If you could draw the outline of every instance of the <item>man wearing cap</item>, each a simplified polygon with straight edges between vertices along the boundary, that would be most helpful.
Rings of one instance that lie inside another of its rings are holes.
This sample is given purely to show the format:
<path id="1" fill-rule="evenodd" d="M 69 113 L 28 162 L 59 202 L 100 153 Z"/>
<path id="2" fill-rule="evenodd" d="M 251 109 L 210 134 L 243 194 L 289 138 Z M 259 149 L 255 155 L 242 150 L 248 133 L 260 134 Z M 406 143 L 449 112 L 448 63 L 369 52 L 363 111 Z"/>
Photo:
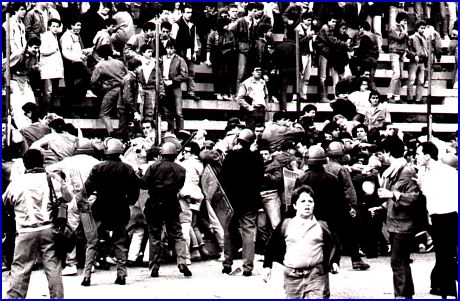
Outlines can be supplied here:
<path id="1" fill-rule="evenodd" d="M 166 96 L 166 100 L 161 105 L 165 114 L 165 118 L 168 123 L 168 131 L 174 132 L 174 130 L 179 131 L 184 129 L 184 120 L 182 110 L 182 98 L 181 83 L 187 79 L 188 75 L 188 70 L 186 61 L 181 57 L 176 54 L 176 43 L 172 40 L 167 42 L 166 49 L 167 54 L 163 56 L 163 78 Z"/>
<path id="2" fill-rule="evenodd" d="M 177 195 L 185 183 L 185 169 L 174 161 L 178 153 L 176 145 L 171 142 L 165 142 L 162 146 L 160 160 L 150 166 L 147 170 L 142 180 L 142 189 L 148 189 L 149 197 L 146 202 L 144 212 L 148 226 L 150 245 L 150 252 L 149 256 L 151 271 L 151 277 L 159 277 L 159 271 L 163 247 L 161 239 L 162 230 L 165 223 L 168 237 L 170 241 L 174 241 L 179 271 L 187 277 L 193 276 L 191 272 L 186 265 L 186 259 L 190 257 L 185 240 L 182 233 L 182 228 L 179 219 L 181 208 Z"/>
<path id="3" fill-rule="evenodd" d="M 126 283 L 127 269 L 126 265 L 128 252 L 128 236 L 126 231 L 126 227 L 130 218 L 130 210 L 129 206 L 134 204 L 138 199 L 139 195 L 139 179 L 131 166 L 121 161 L 120 156 L 124 150 L 124 145 L 120 140 L 112 138 L 107 138 L 104 142 L 104 149 L 105 161 L 94 166 L 84 185 L 88 196 L 98 195 L 92 207 L 93 216 L 97 226 L 106 231 L 110 231 L 111 241 L 113 242 L 117 265 L 117 277 L 114 284 L 125 285 Z M 86 286 L 90 286 L 91 269 L 94 261 L 94 257 L 88 256 L 88 253 L 94 252 L 95 244 L 87 245 L 87 253 L 84 272 L 84 278 L 81 285 Z"/>
<path id="4" fill-rule="evenodd" d="M 328 163 L 324 165 L 325 172 L 328 172 L 337 177 L 345 198 L 346 204 L 350 218 L 345 218 L 345 228 L 341 227 L 343 233 L 338 233 L 340 238 L 340 234 L 344 234 L 344 237 L 348 245 L 353 268 L 364 270 L 371 267 L 360 258 L 357 236 L 358 235 L 356 226 L 358 222 L 357 209 L 357 195 L 348 170 L 338 162 L 338 159 L 344 156 L 344 145 L 340 142 L 334 141 L 329 144 L 327 149 Z"/>
<path id="5" fill-rule="evenodd" d="M 246 126 L 253 131 L 257 123 L 265 123 L 266 108 L 268 101 L 268 90 L 265 82 L 262 78 L 262 67 L 255 67 L 251 77 L 242 82 L 238 90 L 237 101 L 243 111 L 244 111 L 246 120 Z"/>
<path id="6" fill-rule="evenodd" d="M 254 133 L 249 129 L 244 129 L 239 132 L 237 140 L 238 142 L 236 150 L 229 151 L 223 162 L 221 177 L 221 182 L 235 213 L 226 228 L 224 224 L 224 258 L 222 273 L 230 274 L 232 270 L 233 257 L 237 250 L 237 244 L 239 233 L 241 227 L 243 266 L 243 276 L 252 276 L 254 256 L 255 252 L 256 220 L 258 210 L 262 208 L 262 203 L 260 193 L 264 175 L 264 163 L 261 155 L 257 152 L 253 152 L 249 149 L 255 138 Z"/>

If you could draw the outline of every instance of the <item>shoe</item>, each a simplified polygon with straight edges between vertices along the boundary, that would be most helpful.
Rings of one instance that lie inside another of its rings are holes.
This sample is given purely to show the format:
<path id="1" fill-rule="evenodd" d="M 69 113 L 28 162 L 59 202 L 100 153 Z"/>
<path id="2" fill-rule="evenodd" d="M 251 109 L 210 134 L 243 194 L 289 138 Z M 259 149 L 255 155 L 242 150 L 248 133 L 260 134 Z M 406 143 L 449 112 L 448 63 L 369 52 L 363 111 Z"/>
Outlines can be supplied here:
<path id="1" fill-rule="evenodd" d="M 225 266 L 224 266 L 222 270 L 222 274 L 230 274 L 232 270 L 231 267 Z"/>
<path id="2" fill-rule="evenodd" d="M 223 96 L 219 93 L 217 94 L 216 95 L 217 100 L 223 100 Z"/>
<path id="3" fill-rule="evenodd" d="M 222 95 L 222 99 L 226 101 L 230 101 L 233 100 L 230 95 L 229 97 L 227 94 L 223 94 L 225 95 Z"/>
<path id="4" fill-rule="evenodd" d="M 205 245 L 201 245 L 199 248 L 199 252 L 202 260 L 206 259 L 210 257 L 210 255 L 206 248 L 205 249 Z"/>
<path id="5" fill-rule="evenodd" d="M 77 267 L 74 265 L 70 266 L 66 266 L 62 271 L 62 276 L 72 276 L 77 275 Z"/>
<path id="6" fill-rule="evenodd" d="M 86 276 L 81 283 L 82 286 L 90 286 L 90 278 L 86 278 Z"/>
<path id="7" fill-rule="evenodd" d="M 87 90 L 86 94 L 86 98 L 97 98 L 97 94 L 96 96 L 91 90 Z"/>
<path id="8" fill-rule="evenodd" d="M 191 260 L 193 262 L 201 261 L 201 256 L 198 250 L 199 249 L 194 249 L 191 253 L 190 261 Z"/>
<path id="9" fill-rule="evenodd" d="M 331 101 L 327 98 L 323 98 L 319 101 L 322 103 L 330 103 Z"/>
<path id="10" fill-rule="evenodd" d="M 125 285 L 126 283 L 126 278 L 124 277 L 117 277 L 114 283 L 120 285 Z"/>
<path id="11" fill-rule="evenodd" d="M 352 262 L 352 268 L 355 270 L 366 270 L 370 268 L 370 265 L 361 260 L 359 261 Z"/>
<path id="12" fill-rule="evenodd" d="M 189 93 L 187 96 L 187 98 L 191 99 L 195 101 L 199 101 L 200 99 L 198 96 L 193 93 Z"/>
<path id="13" fill-rule="evenodd" d="M 432 241 L 427 243 L 426 252 L 430 252 L 434 249 L 434 245 Z"/>
<path id="14" fill-rule="evenodd" d="M 360 247 L 358 251 L 360 256 L 365 257 L 366 255 L 362 250 Z"/>
<path id="15" fill-rule="evenodd" d="M 158 264 L 153 264 L 153 265 L 152 269 L 151 274 L 150 276 L 154 278 L 160 277 L 159 276 L 159 268 Z"/>
<path id="16" fill-rule="evenodd" d="M 192 275 L 192 273 L 185 264 L 179 264 L 178 266 L 179 270 L 183 275 L 187 277 L 191 277 Z"/>
<path id="17" fill-rule="evenodd" d="M 243 271 L 243 276 L 248 277 L 252 275 L 252 271 Z"/>

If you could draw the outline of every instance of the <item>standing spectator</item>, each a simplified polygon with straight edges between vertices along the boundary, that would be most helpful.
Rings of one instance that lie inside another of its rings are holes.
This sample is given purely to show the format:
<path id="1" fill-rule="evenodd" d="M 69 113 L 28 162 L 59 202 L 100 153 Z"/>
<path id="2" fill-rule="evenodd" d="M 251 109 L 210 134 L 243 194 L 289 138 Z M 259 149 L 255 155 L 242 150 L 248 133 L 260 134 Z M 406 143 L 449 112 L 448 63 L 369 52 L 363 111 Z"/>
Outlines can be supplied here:
<path id="1" fill-rule="evenodd" d="M 248 128 L 253 130 L 255 128 L 255 124 L 260 123 L 265 123 L 266 113 L 266 109 L 268 101 L 268 92 L 265 81 L 261 78 L 262 76 L 262 69 L 259 67 L 255 67 L 253 73 L 251 77 L 242 82 L 239 88 L 237 97 L 237 101 L 240 106 L 244 111 L 246 119 L 246 125 Z"/>
<path id="2" fill-rule="evenodd" d="M 453 168 L 438 161 L 438 148 L 431 142 L 423 142 L 417 149 L 416 158 L 419 169 L 418 178 L 422 193 L 426 196 L 428 214 L 430 215 L 432 225 L 431 230 L 436 258 L 435 265 L 431 273 L 431 287 L 430 294 L 438 295 L 445 299 L 449 296 L 457 296 L 456 288 L 457 272 L 457 246 L 458 200 L 458 185 L 456 182 L 458 178 L 458 172 Z"/>
<path id="3" fill-rule="evenodd" d="M 300 52 L 302 61 L 301 78 L 300 97 L 303 99 L 307 99 L 308 90 L 308 86 L 311 74 L 312 62 L 312 56 L 314 52 L 313 45 L 313 40 L 316 34 L 312 27 L 313 15 L 309 12 L 304 12 L 301 17 L 301 21 L 294 30 L 300 33 L 299 34 Z"/>
<path id="4" fill-rule="evenodd" d="M 61 274 L 62 270 L 61 262 L 57 255 L 54 237 L 51 207 L 50 201 L 51 187 L 53 187 L 56 197 L 65 202 L 70 202 L 72 197 L 64 181 L 54 173 L 47 174 L 43 166 L 43 156 L 39 150 L 30 149 L 23 155 L 23 161 L 26 172 L 11 182 L 3 195 L 3 204 L 7 210 L 14 213 L 16 221 L 16 229 L 17 233 L 15 245 L 14 258 L 12 265 L 10 287 L 7 293 L 7 297 L 13 299 L 26 298 L 31 274 L 36 256 L 41 256 L 47 278 L 51 298 L 64 298 L 64 291 Z"/>
<path id="5" fill-rule="evenodd" d="M 242 129 L 237 138 L 239 149 L 228 153 L 224 160 L 222 168 L 222 185 L 234 210 L 234 213 L 225 232 L 224 241 L 224 259 L 222 273 L 231 274 L 234 255 L 237 250 L 237 241 L 239 234 L 239 228 L 241 228 L 243 263 L 243 276 L 252 276 L 253 265 L 255 250 L 256 225 L 257 211 L 262 208 L 260 193 L 264 174 L 264 165 L 263 160 L 259 153 L 250 151 L 250 147 L 255 138 L 254 133 L 249 129 Z"/>
<path id="6" fill-rule="evenodd" d="M 140 122 L 141 118 L 139 105 L 137 101 L 139 96 L 139 85 L 138 76 L 142 69 L 142 62 L 133 57 L 128 63 L 127 72 L 121 83 L 120 92 L 117 105 L 117 110 L 119 121 L 119 135 L 122 140 L 126 141 L 130 138 L 128 134 L 128 127 L 129 123 L 135 121 Z"/>
<path id="7" fill-rule="evenodd" d="M 40 50 L 40 74 L 44 84 L 44 88 L 41 109 L 47 112 L 50 111 L 54 111 L 54 100 L 59 84 L 60 79 L 64 78 L 64 69 L 62 57 L 57 36 L 62 24 L 60 20 L 56 19 L 50 19 L 48 22 L 48 31 L 42 34 L 41 37 L 42 44 Z"/>
<path id="8" fill-rule="evenodd" d="M 92 206 L 92 210 L 96 226 L 108 231 L 112 231 L 111 239 L 114 245 L 117 267 L 117 277 L 114 284 L 122 285 L 126 285 L 127 269 L 126 265 L 128 253 L 128 238 L 126 229 L 130 216 L 130 205 L 134 205 L 139 196 L 139 179 L 131 166 L 121 161 L 120 156 L 123 152 L 124 146 L 121 141 L 113 138 L 107 138 L 104 142 L 105 150 L 104 148 L 105 161 L 94 166 L 84 185 L 88 196 L 94 194 L 98 195 Z M 85 262 L 85 273 L 82 286 L 90 286 L 91 268 L 94 259 Z M 89 246 L 87 252 L 92 250 Z M 87 259 L 91 256 L 86 256 Z"/>
<path id="9" fill-rule="evenodd" d="M 336 25 L 337 21 L 337 17 L 331 15 L 328 19 L 327 23 L 322 26 L 318 34 L 316 41 L 317 51 L 319 55 L 319 65 L 318 72 L 319 80 L 318 91 L 318 95 L 320 98 L 320 102 L 329 102 L 329 99 L 327 97 L 327 88 L 325 84 L 326 79 L 327 75 L 328 61 L 330 61 L 335 52 L 333 51 L 338 48 L 346 48 L 350 46 L 345 42 L 341 41 L 333 35 Z"/>
<path id="10" fill-rule="evenodd" d="M 58 12 L 54 9 L 50 7 L 50 2 L 37 2 L 34 8 L 28 11 L 26 15 L 24 20 L 26 35 L 27 39 L 34 36 L 39 37 L 41 33 L 47 32 L 48 20 L 52 18 L 60 19 Z"/>
<path id="11" fill-rule="evenodd" d="M 121 53 L 125 45 L 129 38 L 133 36 L 135 32 L 134 23 L 131 15 L 129 11 L 129 8 L 126 3 L 122 2 L 115 2 L 115 7 L 117 12 L 113 15 L 113 19 L 117 20 L 118 30 L 112 34 L 112 42 L 114 47 L 117 51 Z"/>
<path id="12" fill-rule="evenodd" d="M 390 112 L 387 106 L 380 101 L 380 93 L 377 91 L 371 91 L 369 95 L 369 102 L 371 106 L 366 112 L 364 118 L 364 125 L 370 130 L 375 128 L 378 129 L 383 129 L 387 125 L 391 124 L 391 117 Z"/>
<path id="13" fill-rule="evenodd" d="M 23 23 L 26 13 L 26 4 L 22 2 L 13 2 L 9 4 L 11 8 L 10 10 L 11 12 L 10 22 L 9 27 L 10 25 L 10 51 L 12 57 L 18 54 L 18 53 L 22 53 L 26 45 L 26 34 L 24 22 Z M 6 30 L 6 24 L 4 23 L 2 28 Z"/>
<path id="14" fill-rule="evenodd" d="M 238 66 L 237 73 L 236 89 L 238 90 L 242 82 L 246 77 L 247 70 L 251 67 L 249 61 L 251 59 L 253 50 L 254 30 L 254 18 L 257 11 L 257 5 L 251 1 L 246 7 L 247 15 L 238 19 L 235 23 L 230 26 L 229 28 L 234 34 L 237 44 L 238 61 L 237 66 Z"/>
<path id="15" fill-rule="evenodd" d="M 140 53 L 140 50 L 141 46 L 147 44 L 153 48 L 151 49 L 155 49 L 155 31 L 156 27 L 155 23 L 148 21 L 143 24 L 142 29 L 142 33 L 136 34 L 130 37 L 126 44 L 126 47 L 136 52 L 136 53 Z"/>
<path id="16" fill-rule="evenodd" d="M 80 36 L 81 26 L 81 21 L 77 18 L 70 21 L 70 28 L 61 36 L 60 41 L 64 67 L 65 93 L 65 100 L 62 106 L 66 114 L 71 114 L 73 105 L 80 104 L 83 100 L 89 88 L 91 75 L 86 63 L 87 57 L 89 50 L 83 48 L 83 44 Z"/>
<path id="17" fill-rule="evenodd" d="M 177 256 L 177 262 L 179 271 L 187 277 L 193 276 L 191 272 L 186 265 L 186 260 L 189 255 L 186 243 L 183 236 L 179 218 L 181 210 L 177 195 L 180 190 L 183 186 L 185 181 L 185 169 L 173 161 L 177 154 L 177 149 L 174 143 L 170 142 L 165 142 L 162 147 L 160 160 L 155 163 L 148 168 L 142 180 L 143 188 L 148 189 L 150 198 L 146 201 L 144 212 L 148 226 L 150 245 L 150 257 L 151 277 L 159 277 L 159 271 L 163 246 L 161 240 L 164 223 L 166 226 L 166 231 L 171 242 L 174 242 Z"/>
<path id="18" fill-rule="evenodd" d="M 167 21 L 163 21 L 160 26 L 160 56 L 166 55 L 166 45 L 169 41 L 173 41 L 175 40 L 171 37 L 172 25 L 171 23 Z"/>
<path id="19" fill-rule="evenodd" d="M 29 102 L 35 103 L 35 97 L 32 88 L 32 81 L 37 78 L 40 70 L 38 59 L 39 52 L 41 44 L 41 41 L 39 37 L 32 37 L 27 42 L 25 49 L 21 52 L 11 57 L 10 65 L 11 79 L 11 97 L 10 102 L 11 110 L 16 126 L 19 130 L 24 127 L 30 125 L 30 122 L 22 110 L 23 105 Z"/>
<path id="20" fill-rule="evenodd" d="M 81 25 L 82 29 L 81 34 L 82 41 L 85 48 L 93 47 L 93 40 L 97 32 L 105 28 L 104 20 L 108 19 L 110 13 L 112 9 L 112 2 L 90 2 L 90 6 L 89 10 L 82 15 L 81 20 Z"/>
<path id="21" fill-rule="evenodd" d="M 414 34 L 409 37 L 407 49 L 407 56 L 410 60 L 409 67 L 409 71 L 407 87 L 407 102 L 411 104 L 414 100 L 414 94 L 413 89 L 414 87 L 414 82 L 416 85 L 415 102 L 421 104 L 424 90 L 425 72 L 428 59 L 427 41 L 423 34 L 426 27 L 426 22 L 422 20 L 418 20 L 415 25 L 416 31 Z"/>
<path id="22" fill-rule="evenodd" d="M 383 9 L 387 3 L 369 2 L 365 2 L 362 6 L 360 16 L 359 16 L 362 21 L 366 22 L 370 25 L 372 25 L 372 30 L 376 37 L 378 50 L 379 54 L 383 52 L 382 47 L 383 43 L 382 32 L 382 25 Z"/>
<path id="23" fill-rule="evenodd" d="M 97 53 L 98 49 L 103 45 L 109 45 L 112 51 L 113 56 L 119 57 L 120 53 L 115 50 L 112 43 L 111 38 L 112 33 L 116 32 L 117 25 L 116 21 L 111 18 L 107 18 L 104 22 L 104 28 L 97 32 L 96 36 L 94 37 L 93 42 L 94 46 L 92 52 L 93 63 L 92 61 L 93 66 L 91 66 L 88 59 L 88 67 L 92 69 L 101 59 Z"/>
<path id="24" fill-rule="evenodd" d="M 371 29 L 369 23 L 364 22 L 359 25 L 360 42 L 354 54 L 357 64 L 359 68 L 358 74 L 364 74 L 364 72 L 369 72 L 369 85 L 370 89 L 376 90 L 375 79 L 374 80 L 379 55 L 378 44 L 377 36 L 370 31 Z"/>
<path id="25" fill-rule="evenodd" d="M 347 70 L 347 75 L 351 75 L 348 64 L 350 60 L 349 56 L 348 47 L 342 47 L 338 47 L 333 51 L 335 52 L 330 62 L 331 67 L 331 72 L 332 82 L 334 93 L 336 93 L 336 86 L 339 81 L 343 80 L 346 76 L 346 72 Z M 334 34 L 339 40 L 344 42 L 349 45 L 351 43 L 351 39 L 347 33 L 347 23 L 341 22 L 336 28 Z"/>
<path id="26" fill-rule="evenodd" d="M 404 143 L 396 136 L 388 137 L 384 142 L 384 155 L 389 156 L 390 166 L 386 169 L 382 175 L 382 183 L 381 187 L 378 191 L 379 198 L 385 203 L 380 207 L 370 208 L 371 214 L 376 208 L 381 209 L 385 208 L 387 212 L 386 225 L 390 234 L 391 252 L 391 265 L 393 273 L 393 277 L 394 293 L 396 298 L 412 298 L 414 294 L 414 286 L 411 272 L 410 261 L 410 254 L 412 238 L 414 237 L 416 226 L 416 220 L 420 218 L 417 214 L 425 214 L 426 208 L 422 210 L 424 205 L 419 187 L 414 179 L 417 176 L 414 167 L 409 165 L 404 157 Z"/>
<path id="27" fill-rule="evenodd" d="M 316 299 L 326 299 L 330 297 L 329 280 L 328 272 L 337 274 L 339 269 L 338 265 L 340 260 L 340 248 L 339 243 L 324 221 L 318 221 L 313 214 L 315 208 L 314 193 L 311 187 L 306 185 L 298 188 L 293 192 L 292 203 L 296 213 L 294 218 L 284 220 L 277 228 L 267 244 L 264 262 L 264 271 L 263 278 L 266 283 L 271 277 L 271 270 L 273 261 L 277 261 L 284 265 L 284 286 L 286 298 Z"/>
<path id="28" fill-rule="evenodd" d="M 408 38 L 407 27 L 408 16 L 406 12 L 402 11 L 404 12 L 399 12 L 396 16 L 396 22 L 395 26 L 390 28 L 388 37 L 390 57 L 391 61 L 392 73 L 392 77 L 390 83 L 389 89 L 387 95 L 388 102 L 400 103 L 400 93 L 404 62 L 403 58 L 407 47 Z"/>
<path id="29" fill-rule="evenodd" d="M 235 60 L 236 41 L 232 32 L 227 29 L 230 22 L 229 18 L 223 18 L 219 17 L 216 22 L 215 30 L 210 33 L 207 43 L 207 57 L 206 64 L 208 67 L 212 67 L 214 82 L 214 90 L 217 100 L 230 100 L 231 91 L 234 90 L 231 86 L 233 81 L 231 79 L 232 75 L 231 71 Z"/>
<path id="30" fill-rule="evenodd" d="M 166 45 L 166 50 L 167 54 L 163 57 L 163 75 L 165 90 L 165 101 L 162 106 L 165 114 L 165 117 L 168 123 L 168 131 L 174 132 L 174 130 L 179 131 L 184 129 L 184 120 L 182 110 L 183 103 L 182 102 L 182 98 L 181 83 L 185 81 L 187 78 L 188 71 L 186 61 L 175 53 L 176 49 L 175 50 L 176 45 L 174 41 L 169 41 Z"/>
<path id="31" fill-rule="evenodd" d="M 201 49 L 201 45 L 196 27 L 191 21 L 192 15 L 192 8 L 188 3 L 182 7 L 182 16 L 177 22 L 173 24 L 171 34 L 172 38 L 176 40 L 176 49 L 177 53 L 180 57 L 184 58 L 187 64 L 188 71 L 187 86 L 187 97 L 194 100 L 199 100 L 199 97 L 195 95 L 195 89 L 196 87 L 194 79 L 195 74 L 194 69 L 194 63 L 197 59 L 198 53 Z"/>
<path id="32" fill-rule="evenodd" d="M 104 124 L 108 132 L 109 136 L 112 135 L 113 129 L 110 118 L 110 114 L 117 104 L 120 92 L 120 88 L 123 78 L 127 72 L 125 66 L 121 61 L 111 58 L 112 52 L 110 45 L 106 44 L 99 47 L 97 51 L 102 60 L 96 65 L 91 78 L 91 82 L 98 92 L 99 95 L 102 100 L 100 113 L 100 117 Z"/>
<path id="33" fill-rule="evenodd" d="M 140 111 L 143 119 L 148 120 L 154 120 L 154 113 L 156 102 L 156 68 L 159 68 L 159 89 L 158 93 L 163 96 L 165 95 L 163 78 L 161 60 L 160 62 L 160 66 L 156 66 L 156 61 L 153 57 L 153 50 L 151 46 L 145 43 L 140 49 L 141 54 L 142 68 L 141 73 L 137 75 L 142 88 L 140 92 L 141 102 L 141 107 Z"/>

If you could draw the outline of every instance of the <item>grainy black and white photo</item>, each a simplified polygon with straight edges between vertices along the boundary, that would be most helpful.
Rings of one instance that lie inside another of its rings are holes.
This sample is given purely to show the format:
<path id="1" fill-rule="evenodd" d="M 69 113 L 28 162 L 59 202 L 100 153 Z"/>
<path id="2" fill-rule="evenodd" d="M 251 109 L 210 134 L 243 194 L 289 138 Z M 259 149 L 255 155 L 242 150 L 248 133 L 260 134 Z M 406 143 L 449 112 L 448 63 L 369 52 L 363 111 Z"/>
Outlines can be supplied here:
<path id="1" fill-rule="evenodd" d="M 2 2 L 2 299 L 24 299 L 444 299 L 458 296 L 458 2 Z"/>

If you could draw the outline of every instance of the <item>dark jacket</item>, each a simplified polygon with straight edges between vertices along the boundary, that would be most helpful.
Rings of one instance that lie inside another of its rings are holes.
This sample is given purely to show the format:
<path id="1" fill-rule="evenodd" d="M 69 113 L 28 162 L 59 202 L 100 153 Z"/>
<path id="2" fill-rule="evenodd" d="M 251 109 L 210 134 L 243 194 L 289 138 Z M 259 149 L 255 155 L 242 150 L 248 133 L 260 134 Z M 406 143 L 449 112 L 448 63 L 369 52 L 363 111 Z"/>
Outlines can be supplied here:
<path id="1" fill-rule="evenodd" d="M 178 87 L 180 86 L 182 82 L 186 80 L 188 76 L 188 70 L 187 65 L 184 59 L 176 54 L 172 59 L 171 62 L 168 75 L 168 79 L 172 80 L 173 82 L 174 83 L 170 86 L 173 88 Z"/>
<path id="2" fill-rule="evenodd" d="M 187 49 L 191 49 L 193 55 L 195 44 L 196 26 L 194 25 L 190 28 L 186 23 L 182 16 L 177 22 L 176 22 L 179 27 L 176 38 L 176 46 L 177 54 L 181 56 L 182 57 L 186 57 Z"/>
<path id="3" fill-rule="evenodd" d="M 261 187 L 261 191 L 275 190 L 282 191 L 283 189 L 283 179 L 282 168 L 281 164 L 277 161 L 273 160 L 271 160 L 265 163 L 265 169 L 264 178 Z"/>
<path id="4" fill-rule="evenodd" d="M 170 202 L 179 204 L 177 200 L 177 194 L 183 186 L 185 181 L 185 169 L 177 163 L 161 160 L 149 166 L 142 180 L 142 189 L 148 189 L 150 199 L 146 202 Z"/>
<path id="5" fill-rule="evenodd" d="M 264 174 L 264 165 L 263 160 L 259 153 L 252 152 L 248 149 L 242 149 L 234 151 L 229 151 L 223 162 L 222 171 L 222 181 L 221 183 L 234 210 L 236 216 L 262 208 L 260 193 Z"/>
<path id="6" fill-rule="evenodd" d="M 271 268 L 274 261 L 283 264 L 284 258 L 286 251 L 286 243 L 285 239 L 286 235 L 286 229 L 291 219 L 290 217 L 279 224 L 269 239 L 266 246 L 263 267 L 267 267 Z M 334 262 L 339 266 L 340 258 L 340 244 L 335 234 L 329 230 L 329 228 L 324 221 L 318 221 L 321 227 L 323 234 L 323 265 L 325 271 L 330 271 Z"/>
<path id="7" fill-rule="evenodd" d="M 234 34 L 237 44 L 238 52 L 243 53 L 247 53 L 253 49 L 254 30 L 249 28 L 249 24 L 244 17 L 242 17 L 237 20 L 235 24 L 230 30 L 232 30 Z"/>
<path id="8" fill-rule="evenodd" d="M 139 91 L 139 85 L 137 77 L 135 76 L 133 72 L 128 72 L 123 78 L 120 89 L 120 93 L 117 105 L 117 109 L 124 109 L 127 114 L 133 114 L 137 111 L 139 111 L 139 106 L 137 102 L 138 95 Z"/>
<path id="9" fill-rule="evenodd" d="M 327 59 L 330 59 L 334 52 L 334 49 L 346 47 L 348 47 L 346 43 L 342 41 L 335 37 L 332 31 L 327 24 L 324 24 L 318 33 L 316 41 L 316 49 L 318 53 L 323 56 Z"/>
<path id="10" fill-rule="evenodd" d="M 409 37 L 406 31 L 404 34 L 402 31 L 402 26 L 401 26 L 397 24 L 396 26 L 391 29 L 390 30 L 388 35 L 389 51 L 391 53 L 396 53 L 402 55 L 405 53 L 407 47 L 408 37 Z"/>
<path id="11" fill-rule="evenodd" d="M 107 227 L 128 224 L 130 217 L 130 210 L 129 206 L 134 204 L 137 200 L 139 196 L 139 179 L 131 166 L 118 160 L 109 160 L 95 165 L 85 183 L 85 187 L 88 195 L 97 192 L 97 198 L 92 207 L 95 220 L 99 220 Z"/>
<path id="12" fill-rule="evenodd" d="M 30 10 L 26 13 L 24 20 L 26 35 L 27 40 L 31 38 L 32 37 L 40 37 L 40 34 L 45 32 L 46 30 L 46 24 L 44 24 L 44 18 L 42 14 L 36 9 L 35 8 Z M 48 12 L 48 18 L 51 18 L 51 16 Z"/>
<path id="13" fill-rule="evenodd" d="M 355 50 L 355 56 L 362 65 L 365 63 L 371 66 L 376 66 L 379 55 L 377 36 L 370 32 L 364 32 L 360 37 L 360 43 L 358 49 Z"/>
<path id="14" fill-rule="evenodd" d="M 407 51 L 407 57 L 410 61 L 412 63 L 416 62 L 415 61 L 415 56 L 419 56 L 419 63 L 427 63 L 428 58 L 427 54 L 428 56 L 427 42 L 424 36 L 417 33 L 416 33 L 412 35 L 411 35 L 408 40 Z"/>
<path id="15" fill-rule="evenodd" d="M 211 61 L 223 60 L 223 59 L 231 57 L 235 53 L 236 47 L 236 41 L 233 32 L 227 30 L 223 30 L 220 34 L 216 31 L 213 31 L 209 34 L 207 42 L 207 52 L 211 53 Z"/>
<path id="16" fill-rule="evenodd" d="M 161 59 L 160 61 L 160 66 L 155 66 L 155 67 L 150 74 L 148 79 L 146 79 L 143 72 L 141 71 L 137 76 L 141 84 L 143 89 L 155 89 L 156 85 L 156 68 L 160 68 L 159 77 L 159 93 L 161 94 L 165 94 L 163 78 L 163 74 L 162 69 L 163 71 L 163 65 Z"/>
<path id="17" fill-rule="evenodd" d="M 357 197 L 354 185 L 353 185 L 350 174 L 346 168 L 337 162 L 336 162 L 331 159 L 330 158 L 328 164 L 324 165 L 325 170 L 330 173 L 334 175 L 338 178 L 341 187 L 342 187 L 347 205 L 356 209 L 357 207 Z"/>

